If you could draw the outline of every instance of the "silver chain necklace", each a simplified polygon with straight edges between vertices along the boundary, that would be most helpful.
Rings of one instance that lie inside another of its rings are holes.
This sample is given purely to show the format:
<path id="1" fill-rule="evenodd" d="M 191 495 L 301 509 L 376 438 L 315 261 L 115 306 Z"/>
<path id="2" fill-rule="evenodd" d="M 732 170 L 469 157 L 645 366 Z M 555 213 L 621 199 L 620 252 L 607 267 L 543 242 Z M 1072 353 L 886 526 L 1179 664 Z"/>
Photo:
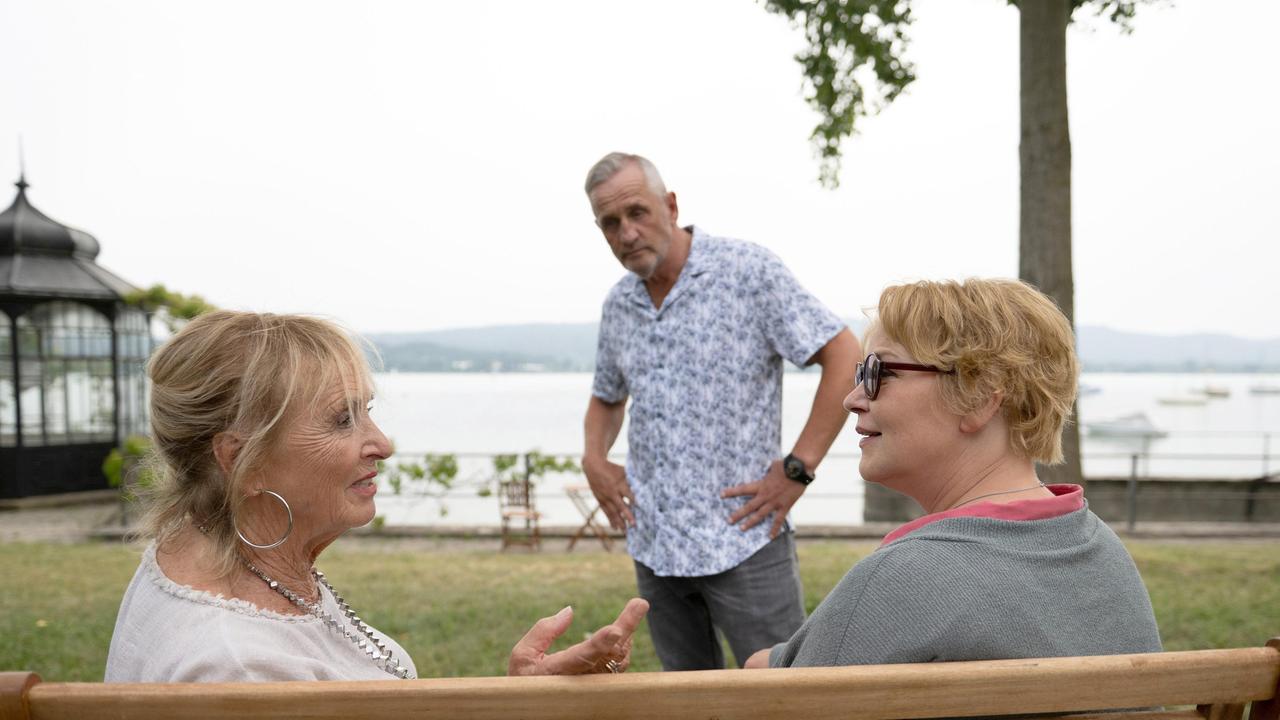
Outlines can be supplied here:
<path id="1" fill-rule="evenodd" d="M 1023 488 L 989 493 L 972 498 L 956 505 L 950 509 L 955 509 L 978 500 L 993 496 L 1023 492 L 1039 488 L 1046 487 L 1042 481 L 1035 485 Z"/>
<path id="2" fill-rule="evenodd" d="M 396 661 L 386 643 L 374 635 L 370 626 L 362 621 L 326 579 L 323 573 L 313 567 L 311 571 L 317 582 L 329 590 L 345 618 L 356 631 L 346 628 L 339 619 L 322 609 L 321 601 L 311 603 L 271 578 L 245 558 L 241 558 L 247 569 L 267 584 L 272 589 L 300 608 L 321 620 L 325 628 L 349 640 L 371 660 L 387 673 L 402 679 L 408 679 L 410 670 Z"/>

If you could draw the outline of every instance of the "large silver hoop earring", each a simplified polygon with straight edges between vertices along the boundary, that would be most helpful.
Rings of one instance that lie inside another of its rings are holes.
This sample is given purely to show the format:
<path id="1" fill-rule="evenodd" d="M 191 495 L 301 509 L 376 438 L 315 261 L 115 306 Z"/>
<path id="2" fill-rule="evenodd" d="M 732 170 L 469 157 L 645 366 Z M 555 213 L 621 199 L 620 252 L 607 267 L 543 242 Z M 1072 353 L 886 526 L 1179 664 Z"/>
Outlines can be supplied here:
<path id="1" fill-rule="evenodd" d="M 288 526 L 282 537 L 272 543 L 263 545 L 254 543 L 247 539 L 235 523 L 234 514 L 232 520 L 233 526 L 240 540 L 247 545 L 253 548 L 261 550 L 268 550 L 276 548 L 285 542 L 291 533 L 293 528 L 293 518 L 291 510 L 286 500 L 279 494 L 270 490 L 263 489 L 259 491 L 258 495 L 266 494 L 273 497 L 283 505 L 288 517 Z M 237 506 L 245 501 L 247 497 L 241 499 Z"/>

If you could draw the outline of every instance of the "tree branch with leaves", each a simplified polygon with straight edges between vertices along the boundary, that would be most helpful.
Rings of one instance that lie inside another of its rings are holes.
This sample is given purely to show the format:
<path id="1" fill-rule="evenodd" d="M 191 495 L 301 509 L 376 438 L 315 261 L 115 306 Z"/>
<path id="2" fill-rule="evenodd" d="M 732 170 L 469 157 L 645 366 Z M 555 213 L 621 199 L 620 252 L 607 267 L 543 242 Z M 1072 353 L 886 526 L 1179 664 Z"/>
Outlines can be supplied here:
<path id="1" fill-rule="evenodd" d="M 903 58 L 909 42 L 905 32 L 912 20 L 909 3 L 868 0 L 767 0 L 764 4 L 769 11 L 786 16 L 804 32 L 808 47 L 794 58 L 803 67 L 806 84 L 806 101 L 821 117 L 810 138 L 820 162 L 819 180 L 827 188 L 838 188 L 842 157 L 841 142 L 856 132 L 858 119 L 875 114 L 888 105 L 915 80 L 914 67 Z"/>
<path id="2" fill-rule="evenodd" d="M 158 316 L 171 332 L 175 332 L 193 318 L 218 308 L 198 295 L 187 295 L 169 290 L 162 284 L 156 284 L 144 290 L 140 290 L 127 294 L 123 302 Z"/>
<path id="3" fill-rule="evenodd" d="M 1020 192 L 1019 277 L 1051 296 L 1074 326 L 1074 281 L 1071 246 L 1071 152 L 1066 91 L 1066 29 L 1075 11 L 1087 5 L 1128 34 L 1138 5 L 1159 0 L 1007 0 L 1020 9 Z M 808 47 L 794 57 L 802 66 L 807 87 L 806 101 L 819 113 L 819 122 L 811 136 L 820 159 L 819 180 L 826 188 L 838 187 L 842 141 L 855 133 L 857 120 L 885 108 L 915 79 L 915 68 L 903 57 L 909 43 L 906 33 L 913 19 L 910 0 L 764 0 L 767 10 L 784 15 L 804 31 Z M 1066 465 L 1043 469 L 1042 479 L 1051 482 L 1083 482 L 1079 453 L 1079 431 L 1074 419 L 1063 434 Z"/>

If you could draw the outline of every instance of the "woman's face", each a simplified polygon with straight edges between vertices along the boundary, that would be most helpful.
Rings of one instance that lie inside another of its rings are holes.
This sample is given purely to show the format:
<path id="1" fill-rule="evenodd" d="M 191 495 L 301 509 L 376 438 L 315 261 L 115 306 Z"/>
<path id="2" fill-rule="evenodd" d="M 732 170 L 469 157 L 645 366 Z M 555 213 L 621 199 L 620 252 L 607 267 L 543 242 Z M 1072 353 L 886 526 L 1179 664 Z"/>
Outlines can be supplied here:
<path id="1" fill-rule="evenodd" d="M 315 403 L 300 403 L 288 413 L 280 443 L 261 472 L 261 486 L 278 492 L 287 500 L 294 514 L 295 530 L 304 542 L 327 541 L 348 530 L 368 523 L 375 517 L 376 463 L 392 453 L 391 444 L 370 417 L 372 396 L 359 397 L 339 381 L 320 393 Z"/>
<path id="2" fill-rule="evenodd" d="M 963 451 L 959 443 L 961 417 L 948 410 L 942 400 L 938 373 L 884 369 L 882 373 L 878 394 L 874 401 L 868 400 L 861 383 L 843 400 L 845 409 L 857 415 L 856 429 L 861 438 L 859 444 L 862 453 L 859 468 L 861 476 L 868 481 L 882 484 L 918 498 L 933 479 L 941 479 Z M 866 340 L 866 350 L 880 357 L 882 361 L 921 364 L 899 344 L 872 329 Z"/>

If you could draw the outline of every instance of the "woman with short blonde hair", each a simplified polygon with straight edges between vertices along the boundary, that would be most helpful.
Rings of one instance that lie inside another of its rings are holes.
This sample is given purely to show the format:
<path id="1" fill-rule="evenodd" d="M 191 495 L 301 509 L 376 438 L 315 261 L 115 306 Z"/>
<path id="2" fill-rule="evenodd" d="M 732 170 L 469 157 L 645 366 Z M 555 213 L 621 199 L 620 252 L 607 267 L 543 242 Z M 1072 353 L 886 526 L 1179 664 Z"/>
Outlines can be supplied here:
<path id="1" fill-rule="evenodd" d="M 911 355 L 925 364 L 953 369 L 938 378 L 942 399 L 952 411 L 962 415 L 975 410 L 996 392 L 1002 396 L 1000 410 L 1008 426 L 1011 448 L 1024 457 L 1043 464 L 1062 463 L 1062 432 L 1071 416 L 1080 369 L 1074 347 L 1074 336 L 1070 323 L 1050 299 L 1022 281 L 998 279 L 972 279 L 963 283 L 952 281 L 920 283 L 890 287 L 881 296 L 874 328 L 888 338 L 898 339 Z"/>
<path id="2" fill-rule="evenodd" d="M 912 497 L 927 513 L 887 534 L 879 548 L 853 567 L 789 641 L 754 654 L 747 667 L 867 664 L 1159 652 L 1161 644 L 1149 598 L 1135 565 L 1116 535 L 1088 508 L 1079 485 L 1044 485 L 1037 476 L 1035 464 L 1061 462 L 1061 433 L 1071 415 L 1079 371 L 1070 324 L 1049 298 L 1020 281 L 973 279 L 963 281 L 921 282 L 886 288 L 863 345 L 870 352 L 857 368 L 855 387 L 843 404 L 858 417 L 861 477 Z"/>

